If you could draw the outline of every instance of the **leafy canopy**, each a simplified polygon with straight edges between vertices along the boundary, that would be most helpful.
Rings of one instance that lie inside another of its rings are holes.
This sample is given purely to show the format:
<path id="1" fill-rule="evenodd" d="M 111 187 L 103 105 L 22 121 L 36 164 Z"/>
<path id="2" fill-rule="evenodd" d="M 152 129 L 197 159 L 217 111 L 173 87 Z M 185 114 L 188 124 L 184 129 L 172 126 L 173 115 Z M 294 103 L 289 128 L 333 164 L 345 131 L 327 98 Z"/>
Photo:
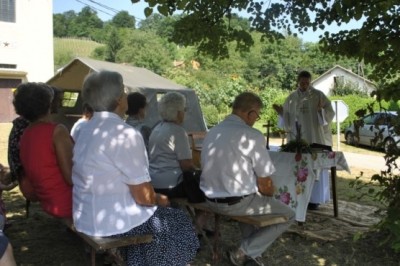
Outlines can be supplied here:
<path id="1" fill-rule="evenodd" d="M 400 6 L 398 0 L 319 0 L 270 0 L 265 2 L 256 0 L 211 0 L 207 1 L 187 0 L 168 1 L 162 0 L 144 0 L 148 5 L 144 11 L 146 16 L 150 16 L 155 9 L 164 16 L 170 16 L 177 12 L 185 15 L 179 22 L 175 24 L 172 39 L 177 43 L 185 45 L 197 45 L 199 50 L 217 56 L 227 57 L 228 53 L 227 43 L 235 41 L 238 49 L 245 50 L 255 43 L 248 30 L 240 27 L 234 27 L 229 23 L 235 11 L 244 11 L 248 13 L 251 29 L 264 33 L 262 38 L 276 39 L 284 37 L 283 33 L 293 34 L 294 30 L 300 33 L 310 30 L 324 29 L 326 25 L 335 23 L 339 26 L 354 20 L 363 22 L 359 29 L 347 30 L 342 30 L 337 33 L 325 32 L 320 41 L 325 52 L 357 58 L 375 66 L 374 74 L 376 79 L 385 80 L 387 84 L 383 84 L 386 89 L 380 96 L 387 99 L 391 97 L 400 99 L 400 93 L 397 89 L 400 84 L 400 57 L 396 55 L 400 48 Z M 131 0 L 132 3 L 136 3 L 140 0 Z"/>

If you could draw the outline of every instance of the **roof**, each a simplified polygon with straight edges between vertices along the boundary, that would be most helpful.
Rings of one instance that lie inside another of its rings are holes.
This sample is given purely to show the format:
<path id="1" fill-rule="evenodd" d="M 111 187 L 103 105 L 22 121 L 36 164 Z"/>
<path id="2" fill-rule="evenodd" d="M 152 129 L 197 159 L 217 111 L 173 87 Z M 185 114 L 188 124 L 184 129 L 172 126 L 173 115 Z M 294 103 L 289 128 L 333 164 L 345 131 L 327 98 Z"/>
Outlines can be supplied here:
<path id="1" fill-rule="evenodd" d="M 314 83 L 318 81 L 328 75 L 335 69 L 337 68 L 342 70 L 350 75 L 354 76 L 360 79 L 361 79 L 367 83 L 372 86 L 375 86 L 375 84 L 371 81 L 347 69 L 339 65 L 335 65 L 335 66 L 325 72 L 317 78 L 311 82 Z"/>
<path id="2" fill-rule="evenodd" d="M 97 72 L 101 70 L 115 71 L 120 73 L 123 77 L 124 85 L 129 88 L 134 89 L 152 88 L 157 89 L 175 90 L 186 89 L 185 87 L 154 73 L 151 71 L 140 67 L 136 67 L 126 64 L 120 64 L 102 61 L 81 57 L 77 57 L 56 73 L 47 83 L 51 85 L 58 86 L 62 88 L 76 90 L 80 90 L 81 88 L 84 77 L 89 73 L 93 71 Z"/>

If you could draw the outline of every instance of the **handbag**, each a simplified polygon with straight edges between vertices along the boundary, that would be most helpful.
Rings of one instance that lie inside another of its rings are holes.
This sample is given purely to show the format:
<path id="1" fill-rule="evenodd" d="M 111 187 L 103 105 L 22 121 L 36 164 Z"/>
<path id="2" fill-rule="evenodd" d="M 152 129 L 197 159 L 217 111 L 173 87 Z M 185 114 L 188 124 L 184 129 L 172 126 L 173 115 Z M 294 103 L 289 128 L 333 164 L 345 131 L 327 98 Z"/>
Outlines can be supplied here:
<path id="1" fill-rule="evenodd" d="M 183 184 L 185 193 L 189 203 L 200 203 L 205 202 L 205 196 L 204 192 L 200 189 L 200 182 L 201 170 L 193 170 L 191 171 L 187 171 L 183 172 Z"/>

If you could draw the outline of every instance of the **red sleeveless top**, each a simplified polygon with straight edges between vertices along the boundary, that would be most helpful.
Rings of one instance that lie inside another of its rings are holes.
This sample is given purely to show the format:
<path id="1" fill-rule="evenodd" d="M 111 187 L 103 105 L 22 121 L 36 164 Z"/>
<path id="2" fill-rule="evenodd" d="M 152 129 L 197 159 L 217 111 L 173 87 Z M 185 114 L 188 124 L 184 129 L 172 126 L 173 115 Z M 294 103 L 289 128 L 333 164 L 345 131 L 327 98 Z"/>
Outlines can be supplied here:
<path id="1" fill-rule="evenodd" d="M 72 186 L 66 183 L 59 168 L 53 142 L 53 135 L 56 125 L 52 123 L 40 123 L 25 129 L 20 141 L 20 158 L 25 173 L 25 177 L 32 183 L 33 189 L 40 202 L 42 209 L 51 215 L 62 218 L 68 218 L 72 217 Z"/>

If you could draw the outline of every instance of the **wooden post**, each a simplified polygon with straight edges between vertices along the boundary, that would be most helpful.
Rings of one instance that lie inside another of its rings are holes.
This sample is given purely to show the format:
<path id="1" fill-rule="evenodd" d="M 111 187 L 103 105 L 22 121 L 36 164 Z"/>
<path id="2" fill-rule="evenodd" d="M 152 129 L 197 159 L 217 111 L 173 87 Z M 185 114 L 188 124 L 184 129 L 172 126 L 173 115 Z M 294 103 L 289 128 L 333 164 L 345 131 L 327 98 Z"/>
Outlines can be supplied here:
<path id="1" fill-rule="evenodd" d="M 270 129 L 270 127 L 273 125 L 270 122 L 270 120 L 268 120 L 267 124 L 264 124 L 263 127 L 266 127 L 266 138 L 267 136 L 266 145 L 266 149 L 268 150 L 270 149 L 269 146 Z"/>
<path id="2" fill-rule="evenodd" d="M 336 166 L 332 167 L 331 168 L 331 180 L 332 188 L 333 200 L 334 216 L 336 219 L 339 215 L 338 208 L 338 202 L 336 190 L 336 183 L 337 183 L 336 179 L 337 175 L 336 170 Z"/>

